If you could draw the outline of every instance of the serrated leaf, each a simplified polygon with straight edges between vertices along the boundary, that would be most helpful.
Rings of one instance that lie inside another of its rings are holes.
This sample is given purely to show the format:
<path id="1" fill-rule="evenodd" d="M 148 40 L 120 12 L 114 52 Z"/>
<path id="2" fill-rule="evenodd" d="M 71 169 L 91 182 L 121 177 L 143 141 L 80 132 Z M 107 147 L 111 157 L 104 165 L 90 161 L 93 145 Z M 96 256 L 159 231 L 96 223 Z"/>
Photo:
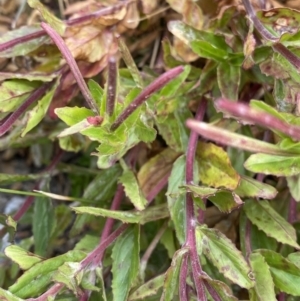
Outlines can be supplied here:
<path id="1" fill-rule="evenodd" d="M 30 268 L 35 264 L 43 260 L 43 258 L 24 249 L 16 245 L 11 245 L 5 248 L 5 255 L 20 266 L 20 268 L 24 270 L 28 270 Z"/>
<path id="2" fill-rule="evenodd" d="M 238 174 L 231 165 L 230 160 L 226 152 L 222 148 L 215 145 L 215 144 L 200 142 L 197 148 L 196 155 L 199 171 L 199 175 L 201 182 L 209 186 L 215 187 L 217 188 L 222 187 L 226 188 L 230 190 L 234 190 L 238 185 L 240 178 Z"/>
<path id="3" fill-rule="evenodd" d="M 256 201 L 247 201 L 244 206 L 244 209 L 248 218 L 250 219 L 250 221 L 269 236 L 274 238 L 279 242 L 290 245 L 298 249 L 300 248 L 297 242 L 296 232 L 292 225 L 286 221 L 283 217 L 276 212 L 267 201 Z"/>
<path id="4" fill-rule="evenodd" d="M 137 223 L 144 224 L 148 222 L 157 220 L 165 218 L 169 216 L 169 212 L 168 209 L 167 204 L 159 204 L 161 205 L 152 206 L 142 211 L 118 211 L 92 207 L 71 207 L 77 214 L 91 214 L 89 215 L 108 217 L 112 218 L 117 219 L 125 223 Z"/>
<path id="5" fill-rule="evenodd" d="M 185 171 L 186 157 L 182 154 L 175 162 L 172 169 L 171 174 L 168 181 L 168 186 L 167 195 L 168 205 L 172 221 L 173 221 L 177 237 L 180 243 L 183 244 L 185 240 L 186 224 L 186 216 L 185 211 L 186 213 L 185 202 L 185 195 L 181 194 L 179 188 L 181 186 L 185 183 Z"/>
<path id="6" fill-rule="evenodd" d="M 278 253 L 268 250 L 257 250 L 256 252 L 260 253 L 264 258 L 266 262 L 269 266 L 273 279 L 275 285 L 280 291 L 285 292 L 294 296 L 300 296 L 300 288 L 299 284 L 300 278 L 300 269 L 293 263 Z"/>
<path id="7" fill-rule="evenodd" d="M 31 110 L 25 113 L 25 123 L 24 128 L 22 132 L 21 137 L 23 137 L 41 121 L 46 114 L 47 112 L 53 97 L 59 81 L 56 82 L 56 83 L 38 102 L 36 106 Z"/>
<path id="8" fill-rule="evenodd" d="M 144 164 L 140 169 L 137 175 L 138 182 L 145 196 L 148 196 L 152 191 L 156 189 L 156 185 L 166 177 L 171 172 L 172 166 L 174 162 L 177 158 L 179 154 L 170 148 L 167 148 L 161 152 L 157 155 L 153 157 Z"/>
<path id="9" fill-rule="evenodd" d="M 138 275 L 139 265 L 140 239 L 140 230 L 138 225 L 129 227 L 117 240 L 113 248 L 112 253 L 112 257 L 113 261 L 112 266 L 112 270 L 113 278 L 112 283 L 113 301 L 124 301 L 128 300 L 129 292 L 135 280 Z"/>
<path id="10" fill-rule="evenodd" d="M 142 285 L 138 288 L 132 293 L 130 295 L 128 301 L 131 301 L 143 299 L 147 297 L 155 295 L 159 289 L 163 286 L 165 275 L 163 274 L 164 275 L 159 275 L 150 280 Z"/>
<path id="11" fill-rule="evenodd" d="M 65 254 L 37 263 L 23 274 L 13 285 L 9 287 L 9 291 L 18 296 L 22 298 L 27 298 L 36 296 L 42 292 L 48 286 L 51 281 L 51 276 L 60 266 L 66 262 L 77 262 L 86 257 L 86 253 L 79 251 L 70 251 Z"/>
<path id="12" fill-rule="evenodd" d="M 144 210 L 146 206 L 148 203 L 144 195 L 134 174 L 132 170 L 126 169 L 123 173 L 121 177 L 119 178 L 119 182 L 124 186 L 125 192 L 127 196 L 131 201 L 137 210 Z"/>
<path id="13" fill-rule="evenodd" d="M 233 191 L 241 197 L 253 197 L 265 199 L 274 199 L 277 194 L 277 190 L 273 187 L 272 186 L 265 183 L 263 183 L 254 179 L 250 177 L 245 176 L 241 176 L 239 186 Z"/>
<path id="14" fill-rule="evenodd" d="M 42 16 L 45 20 L 55 31 L 61 35 L 63 35 L 65 31 L 66 27 L 66 24 L 62 21 L 54 16 L 40 1 L 36 0 L 28 0 L 27 2 L 29 6 L 35 9 L 37 9 Z"/>
<path id="15" fill-rule="evenodd" d="M 186 248 L 182 248 L 176 252 L 173 257 L 172 262 L 170 267 L 165 274 L 164 289 L 162 296 L 160 300 L 167 301 L 173 301 L 175 296 L 180 294 L 179 293 L 179 275 L 183 258 L 189 250 Z"/>
<path id="16" fill-rule="evenodd" d="M 241 69 L 239 66 L 235 66 L 231 65 L 226 62 L 223 62 L 218 65 L 217 70 L 217 77 L 219 88 L 221 92 L 222 97 L 227 98 L 231 100 L 236 101 L 238 100 L 238 96 L 239 88 L 241 77 Z"/>
<path id="17" fill-rule="evenodd" d="M 261 254 L 257 253 L 252 253 L 250 256 L 250 263 L 255 279 L 255 285 L 254 289 L 256 293 L 258 301 L 265 301 L 263 300 L 276 301 L 276 297 L 275 293 L 274 284 L 269 267 L 264 258 Z"/>
<path id="18" fill-rule="evenodd" d="M 229 239 L 223 234 L 219 231 L 215 229 L 209 229 L 205 227 L 199 227 L 199 225 L 196 229 L 196 235 L 197 245 L 202 245 L 202 250 L 205 255 L 218 269 L 224 276 L 240 286 L 248 289 L 254 286 L 254 282 L 249 278 L 250 268 L 246 261 L 241 253 Z"/>
<path id="19" fill-rule="evenodd" d="M 286 176 L 284 177 L 292 176 L 300 174 L 300 156 L 278 156 L 265 154 L 261 153 L 257 153 L 259 154 L 254 154 L 249 157 L 244 164 L 245 168 L 250 171 L 257 173 L 261 173 L 269 175 L 269 174 L 277 176 Z"/>
<path id="20" fill-rule="evenodd" d="M 25 55 L 35 50 L 44 43 L 49 40 L 49 36 L 43 34 L 38 37 L 25 42 L 19 43 L 7 49 L 0 52 L 0 57 L 4 57 L 9 58 L 16 56 L 20 56 Z M 23 26 L 17 29 L 5 32 L 6 33 L 1 34 L 0 40 L 0 44 L 11 41 L 18 38 L 41 31 L 41 27 L 38 25 L 31 25 L 29 26 Z"/>

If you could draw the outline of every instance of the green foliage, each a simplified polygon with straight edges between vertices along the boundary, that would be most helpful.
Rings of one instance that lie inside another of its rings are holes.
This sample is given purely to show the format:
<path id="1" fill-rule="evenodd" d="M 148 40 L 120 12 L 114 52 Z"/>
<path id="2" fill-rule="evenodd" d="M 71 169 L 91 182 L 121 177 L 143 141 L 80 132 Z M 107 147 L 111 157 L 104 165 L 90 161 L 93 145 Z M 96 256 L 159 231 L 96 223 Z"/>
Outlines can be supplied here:
<path id="1" fill-rule="evenodd" d="M 238 5 L 223 6 L 224 1 L 180 1 L 176 0 L 127 2 L 109 0 L 99 3 L 73 3 L 67 11 L 71 18 L 61 21 L 55 5 L 49 8 L 39 0 L 28 0 L 28 5 L 39 13 L 44 23 L 25 26 L 3 33 L 0 38 L 0 60 L 4 62 L 0 75 L 0 157 L 1 162 L 0 193 L 26 195 L 25 203 L 0 215 L 1 260 L 0 279 L 0 299 L 9 301 L 34 300 L 174 301 L 178 300 L 225 301 L 249 300 L 254 301 L 276 301 L 279 293 L 289 301 L 300 297 L 300 239 L 298 222 L 300 194 L 300 106 L 299 11 L 286 7 L 261 10 L 252 8 L 251 0 L 243 0 L 245 11 Z M 11 159 L 25 161 L 25 166 L 14 171 L 6 161 Z M 28 63 L 25 68 L 12 67 L 21 57 Z M 167 38 L 161 39 L 160 28 L 165 34 Z M 260 1 L 270 6 L 272 1 Z M 169 13 L 162 13 L 166 6 Z"/>

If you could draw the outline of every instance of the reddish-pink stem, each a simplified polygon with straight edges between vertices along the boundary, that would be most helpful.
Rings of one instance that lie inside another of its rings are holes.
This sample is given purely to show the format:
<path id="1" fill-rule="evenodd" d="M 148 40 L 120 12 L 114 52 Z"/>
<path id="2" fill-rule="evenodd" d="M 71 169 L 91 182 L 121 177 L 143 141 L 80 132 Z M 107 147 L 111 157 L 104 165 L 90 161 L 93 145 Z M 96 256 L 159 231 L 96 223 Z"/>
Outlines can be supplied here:
<path id="1" fill-rule="evenodd" d="M 117 129 L 133 112 L 149 98 L 152 94 L 156 92 L 162 88 L 169 82 L 175 78 L 180 74 L 182 73 L 184 69 L 183 66 L 178 66 L 166 72 L 157 78 L 138 95 L 135 100 L 132 101 L 117 118 L 113 124 L 112 123 L 111 130 L 113 131 Z"/>
<path id="2" fill-rule="evenodd" d="M 231 101 L 224 98 L 221 98 L 215 101 L 215 106 L 218 110 L 225 111 L 236 117 L 241 118 L 245 121 L 247 121 L 272 129 L 277 130 L 281 132 L 290 136 L 295 139 L 300 140 L 300 127 L 289 124 L 286 122 L 281 120 L 270 114 L 252 108 L 248 105 Z"/>
<path id="3" fill-rule="evenodd" d="M 47 24 L 43 22 L 41 24 L 42 27 L 47 33 L 59 49 L 61 53 L 65 59 L 70 68 L 77 83 L 82 93 L 82 94 L 90 108 L 97 114 L 99 113 L 99 110 L 95 103 L 93 98 L 84 80 L 77 64 L 71 52 L 68 48 L 61 36 L 51 27 Z"/>
<path id="4" fill-rule="evenodd" d="M 46 301 L 55 297 L 60 290 L 64 287 L 64 284 L 60 283 L 56 283 L 51 287 L 43 294 L 37 298 L 32 298 L 26 300 L 28 301 Z"/>
<path id="5" fill-rule="evenodd" d="M 183 257 L 180 271 L 179 286 L 179 291 L 180 301 L 188 301 L 187 287 L 186 278 L 187 280 L 188 265 L 188 261 L 189 255 L 187 252 Z"/>

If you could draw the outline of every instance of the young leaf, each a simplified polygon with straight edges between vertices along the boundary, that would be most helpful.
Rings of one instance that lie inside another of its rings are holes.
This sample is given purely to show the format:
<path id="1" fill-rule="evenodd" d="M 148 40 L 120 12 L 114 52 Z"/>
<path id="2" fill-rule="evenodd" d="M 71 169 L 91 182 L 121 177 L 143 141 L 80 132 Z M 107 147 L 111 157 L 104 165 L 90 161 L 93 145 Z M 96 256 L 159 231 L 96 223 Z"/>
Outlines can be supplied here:
<path id="1" fill-rule="evenodd" d="M 237 194 L 241 197 L 252 197 L 266 199 L 274 199 L 277 194 L 277 190 L 272 186 L 261 182 L 254 179 L 250 177 L 245 176 L 241 176 L 241 179 L 239 185 L 234 191 Z"/>
<path id="2" fill-rule="evenodd" d="M 255 285 L 254 289 L 256 294 L 256 300 L 259 301 L 269 300 L 270 301 L 277 301 L 275 293 L 274 284 L 271 274 L 270 269 L 264 258 L 261 254 L 257 253 L 252 253 L 250 256 L 250 263 L 255 279 Z"/>
<path id="3" fill-rule="evenodd" d="M 88 82 L 88 86 L 93 98 L 98 106 L 99 108 L 99 112 L 100 116 L 105 116 L 106 109 L 106 105 L 104 97 L 105 95 L 105 93 L 101 86 L 96 82 L 94 80 L 90 79 Z"/>
<path id="4" fill-rule="evenodd" d="M 76 107 L 68 107 L 56 108 L 55 110 L 55 114 L 69 126 L 72 126 L 86 119 L 87 117 L 94 116 L 94 113 L 89 109 L 82 107 L 78 107 L 74 106 Z"/>
<path id="5" fill-rule="evenodd" d="M 229 239 L 223 234 L 219 231 L 215 229 L 209 229 L 203 226 L 201 227 L 198 226 L 196 229 L 196 233 L 197 245 L 202 245 L 202 250 L 205 255 L 218 269 L 220 273 L 224 274 L 224 276 L 240 286 L 248 289 L 254 286 L 254 282 L 249 278 L 250 268 L 246 261 L 241 253 Z"/>
<path id="6" fill-rule="evenodd" d="M 41 257 L 30 252 L 16 245 L 11 245 L 6 248 L 5 249 L 5 255 L 15 262 L 19 265 L 21 269 L 26 270 L 30 268 L 35 264 L 42 261 L 42 257 Z"/>
<path id="7" fill-rule="evenodd" d="M 284 218 L 275 211 L 267 201 L 256 201 L 247 201 L 244 206 L 245 211 L 247 216 L 253 224 L 257 226 L 260 230 L 264 231 L 267 235 L 274 238 L 279 242 L 284 243 L 299 249 L 300 247 L 297 243 L 296 231 L 291 224 L 287 222 Z"/>
<path id="8" fill-rule="evenodd" d="M 179 250 L 174 254 L 170 268 L 167 271 L 165 275 L 164 286 L 164 288 L 162 296 L 160 300 L 167 301 L 173 301 L 179 294 L 179 275 L 181 267 L 181 264 L 183 257 L 187 255 L 188 249 L 186 248 L 182 248 Z"/>
<path id="9" fill-rule="evenodd" d="M 268 250 L 259 250 L 255 252 L 259 252 L 264 258 L 266 262 L 269 266 L 273 279 L 275 285 L 280 291 L 285 292 L 294 296 L 300 296 L 300 288 L 298 284 L 300 280 L 300 269 L 293 263 L 278 253 Z"/>
<path id="10" fill-rule="evenodd" d="M 197 162 L 198 162 L 200 180 L 206 185 L 218 188 L 219 187 L 224 187 L 230 190 L 234 190 L 238 185 L 240 177 L 236 171 L 232 167 L 228 156 L 226 152 L 220 147 L 219 147 L 214 144 L 201 142 L 198 145 L 196 153 Z"/>
<path id="11" fill-rule="evenodd" d="M 123 173 L 119 180 L 120 183 L 124 186 L 125 192 L 127 196 L 131 201 L 137 210 L 144 210 L 148 202 L 145 198 L 137 180 L 134 174 L 131 170 L 127 169 Z"/>
<path id="12" fill-rule="evenodd" d="M 51 281 L 51 277 L 56 270 L 63 264 L 66 262 L 77 262 L 85 258 L 86 254 L 80 251 L 69 251 L 68 253 L 37 263 L 28 270 L 20 277 L 18 279 L 16 283 L 9 287 L 9 291 L 18 296 L 22 298 L 27 298 L 37 296 L 37 294 L 42 293 L 44 289 L 48 286 Z"/>
<path id="13" fill-rule="evenodd" d="M 113 248 L 112 253 L 112 257 L 113 261 L 112 266 L 112 271 L 113 277 L 112 284 L 113 300 L 118 301 L 124 301 L 128 300 L 129 291 L 130 291 L 138 274 L 139 266 L 140 239 L 140 230 L 138 225 L 135 225 L 126 230 L 117 240 Z"/>
<path id="14" fill-rule="evenodd" d="M 185 164 L 186 159 L 184 154 L 177 159 L 173 165 L 172 171 L 170 177 L 169 176 L 167 195 L 168 205 L 172 221 L 173 221 L 177 237 L 180 243 L 183 243 L 185 239 L 186 223 L 186 217 L 185 210 L 186 212 L 185 203 L 185 195 L 181 194 L 180 193 L 179 187 L 183 185 L 185 181 Z"/>
<path id="15" fill-rule="evenodd" d="M 132 293 L 130 295 L 128 299 L 128 301 L 133 301 L 143 299 L 150 296 L 156 295 L 158 290 L 163 286 L 165 275 L 159 275 L 155 277 L 142 285 L 138 288 Z"/>
<path id="16" fill-rule="evenodd" d="M 261 173 L 269 175 L 269 174 L 274 175 L 279 177 L 284 175 L 285 177 L 297 175 L 300 173 L 300 156 L 279 156 L 271 155 L 260 153 L 257 154 L 254 154 L 249 157 L 244 164 L 245 168 L 253 172 L 257 173 Z"/>
<path id="17" fill-rule="evenodd" d="M 23 137 L 41 121 L 46 114 L 47 112 L 53 97 L 59 81 L 57 81 L 57 83 L 51 88 L 49 92 L 46 93 L 33 109 L 25 113 L 25 125 L 21 135 Z"/>

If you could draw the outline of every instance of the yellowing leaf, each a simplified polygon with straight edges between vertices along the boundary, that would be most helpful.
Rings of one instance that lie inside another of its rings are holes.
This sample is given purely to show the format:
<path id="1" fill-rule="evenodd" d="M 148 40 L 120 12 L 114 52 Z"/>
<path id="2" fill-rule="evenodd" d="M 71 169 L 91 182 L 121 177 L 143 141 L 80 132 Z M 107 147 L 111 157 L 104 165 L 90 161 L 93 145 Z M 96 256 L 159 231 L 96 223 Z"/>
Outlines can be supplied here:
<path id="1" fill-rule="evenodd" d="M 199 175 L 201 182 L 209 186 L 216 187 L 224 187 L 228 189 L 233 190 L 238 186 L 240 178 L 238 174 L 231 165 L 229 158 L 227 154 L 222 148 L 215 145 L 211 143 L 200 142 L 197 148 L 196 154 L 198 163 L 199 171 Z"/>

